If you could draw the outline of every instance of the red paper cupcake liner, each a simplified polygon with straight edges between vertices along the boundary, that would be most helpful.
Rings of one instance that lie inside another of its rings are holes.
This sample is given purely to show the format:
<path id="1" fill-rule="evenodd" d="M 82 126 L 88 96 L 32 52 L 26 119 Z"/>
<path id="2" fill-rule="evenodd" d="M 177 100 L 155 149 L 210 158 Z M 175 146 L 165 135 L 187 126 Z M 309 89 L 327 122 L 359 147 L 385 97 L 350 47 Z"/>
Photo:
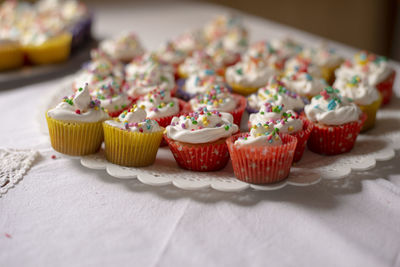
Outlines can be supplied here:
<path id="1" fill-rule="evenodd" d="M 392 97 L 393 93 L 393 86 L 396 74 L 396 73 L 394 70 L 391 75 L 385 80 L 380 83 L 376 86 L 379 92 L 381 93 L 382 97 L 382 105 L 385 105 L 389 103 Z"/>
<path id="2" fill-rule="evenodd" d="M 225 167 L 229 160 L 229 154 L 227 146 L 225 142 L 217 141 L 216 142 L 198 145 L 199 144 L 194 145 L 178 142 L 169 138 L 164 134 L 164 139 L 168 144 L 171 151 L 177 163 L 181 168 L 199 172 L 216 171 L 221 169 Z"/>
<path id="3" fill-rule="evenodd" d="M 283 144 L 279 146 L 266 146 L 262 147 L 256 146 L 245 146 L 235 145 L 234 142 L 240 137 L 245 135 L 245 133 L 241 133 L 233 136 L 227 139 L 227 143 L 235 176 L 240 180 L 248 183 L 259 184 L 266 184 L 278 182 L 288 177 L 293 160 L 297 142 L 297 139 L 293 136 L 285 134 L 280 134 Z"/>
<path id="4" fill-rule="evenodd" d="M 307 144 L 309 149 L 314 152 L 320 154 L 331 155 L 335 155 L 343 153 L 350 151 L 353 147 L 355 143 L 357 137 L 367 117 L 367 115 L 363 113 L 358 121 L 348 123 L 343 125 L 337 126 L 327 126 L 321 125 L 314 123 L 314 127 L 308 140 Z M 303 118 L 307 120 L 304 116 Z"/>
<path id="5" fill-rule="evenodd" d="M 291 135 L 297 138 L 297 143 L 295 152 L 293 162 L 297 162 L 300 161 L 304 152 L 307 142 L 314 127 L 314 124 L 307 120 L 302 119 L 303 123 L 303 130 L 292 134 Z"/>

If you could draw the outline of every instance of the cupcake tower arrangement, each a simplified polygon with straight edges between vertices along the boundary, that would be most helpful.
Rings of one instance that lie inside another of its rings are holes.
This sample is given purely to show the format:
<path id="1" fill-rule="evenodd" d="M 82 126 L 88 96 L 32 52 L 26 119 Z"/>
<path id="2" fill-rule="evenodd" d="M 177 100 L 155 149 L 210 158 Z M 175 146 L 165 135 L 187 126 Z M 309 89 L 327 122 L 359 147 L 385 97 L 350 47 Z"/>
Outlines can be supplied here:
<path id="1" fill-rule="evenodd" d="M 41 0 L 34 3 L 23 1 L 6 0 L 0 4 L 0 71 L 18 68 L 28 64 L 48 64 L 61 62 L 67 60 L 72 49 L 77 47 L 90 38 L 91 32 L 92 17 L 86 6 L 82 3 L 75 0 Z"/>
<path id="2" fill-rule="evenodd" d="M 222 170 L 231 159 L 235 176 L 244 182 L 256 184 L 268 184 L 280 182 L 288 177 L 292 165 L 300 161 L 306 148 L 321 155 L 336 155 L 348 152 L 352 149 L 360 132 L 374 128 L 378 108 L 390 101 L 395 74 L 385 58 L 363 51 L 356 54 L 353 60 L 345 60 L 324 44 L 317 47 L 306 47 L 290 39 L 276 39 L 249 44 L 247 30 L 239 16 L 229 14 L 216 17 L 202 28 L 187 32 L 163 44 L 156 51 L 147 51 L 134 33 L 126 32 L 101 42 L 98 49 L 92 51 L 91 59 L 75 76 L 72 88 L 75 93 L 70 97 L 65 97 L 59 105 L 46 113 L 53 148 L 62 153 L 81 156 L 96 153 L 104 140 L 106 160 L 120 166 L 137 167 L 149 166 L 154 163 L 159 147 L 167 144 L 178 165 L 184 169 L 201 172 Z M 242 116 L 245 110 L 251 115 L 246 123 L 249 130 L 241 133 Z"/>

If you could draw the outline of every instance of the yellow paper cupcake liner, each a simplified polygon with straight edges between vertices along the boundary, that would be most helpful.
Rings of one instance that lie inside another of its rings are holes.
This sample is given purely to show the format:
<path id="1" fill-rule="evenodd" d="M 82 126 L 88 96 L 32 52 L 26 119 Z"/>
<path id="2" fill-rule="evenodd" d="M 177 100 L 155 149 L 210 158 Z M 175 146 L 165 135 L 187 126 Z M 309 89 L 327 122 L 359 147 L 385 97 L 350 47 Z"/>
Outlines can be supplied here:
<path id="1" fill-rule="evenodd" d="M 359 105 L 360 109 L 367 115 L 367 118 L 361 130 L 361 132 L 364 132 L 368 130 L 373 128 L 375 124 L 376 118 L 376 114 L 378 110 L 381 105 L 382 101 L 382 97 L 380 95 L 379 99 L 372 103 L 373 104 L 362 106 L 364 105 Z"/>
<path id="2" fill-rule="evenodd" d="M 111 126 L 104 122 L 103 125 L 105 141 L 105 149 L 106 159 L 110 162 L 119 165 L 131 167 L 141 167 L 148 166 L 154 163 L 159 146 L 163 137 L 164 127 L 161 131 L 150 133 L 130 132 Z"/>
<path id="3" fill-rule="evenodd" d="M 258 92 L 256 91 L 260 88 L 252 87 L 247 87 L 237 84 L 229 84 L 234 92 L 240 94 L 244 96 L 247 96 L 253 93 Z"/>
<path id="4" fill-rule="evenodd" d="M 103 135 L 102 122 L 96 122 L 92 123 L 86 122 L 65 122 L 48 117 L 46 112 L 46 118 L 52 147 L 57 151 L 61 153 L 73 156 L 81 156 L 96 153 L 100 149 L 103 139 Z"/>
<path id="5" fill-rule="evenodd" d="M 71 47 L 72 35 L 68 33 L 65 33 L 51 39 L 40 45 L 27 45 L 23 47 L 23 49 L 31 63 L 36 64 L 48 64 L 61 62 L 67 60 L 70 54 Z"/>
<path id="6" fill-rule="evenodd" d="M 22 49 L 19 45 L 13 44 L 6 44 L 4 45 L 0 45 L 0 71 L 12 69 L 17 68 L 22 66 L 24 62 L 24 57 Z"/>

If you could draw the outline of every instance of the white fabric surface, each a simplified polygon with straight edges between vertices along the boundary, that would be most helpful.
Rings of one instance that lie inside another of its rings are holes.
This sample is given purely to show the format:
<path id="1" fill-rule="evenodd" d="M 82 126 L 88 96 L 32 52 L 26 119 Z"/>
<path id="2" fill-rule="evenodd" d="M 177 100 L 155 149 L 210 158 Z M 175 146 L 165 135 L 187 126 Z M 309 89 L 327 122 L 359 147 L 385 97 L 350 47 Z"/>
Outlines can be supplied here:
<path id="1" fill-rule="evenodd" d="M 135 181 L 123 181 L 112 178 L 103 171 L 93 171 L 80 166 L 79 161 L 66 158 L 51 159 L 52 152 L 46 137 L 40 134 L 36 122 L 36 110 L 42 97 L 48 94 L 57 84 L 57 80 L 13 90 L 0 92 L 1 119 L 0 146 L 24 149 L 29 148 L 38 149 L 41 154 L 40 158 L 20 183 L 0 199 L 0 266 L 227 266 L 400 266 L 400 182 L 399 153 L 391 161 L 380 163 L 371 171 L 354 174 L 339 184 L 322 183 L 311 187 L 287 187 L 278 191 L 266 192 L 247 191 L 235 194 L 218 192 L 210 190 L 189 192 L 170 187 L 150 187 Z M 136 30 L 146 46 L 154 49 L 159 42 L 195 26 L 200 26 L 204 21 L 221 12 L 221 8 L 196 3 L 141 5 L 129 8 L 97 6 L 96 34 L 103 36 L 131 28 Z M 254 17 L 246 17 L 253 39 L 257 39 L 288 35 L 310 44 L 319 39 L 314 36 Z M 335 44 L 347 56 L 355 50 L 341 45 Z M 394 63 L 399 75 L 400 64 Z M 395 88 L 399 88 L 399 78 Z"/>

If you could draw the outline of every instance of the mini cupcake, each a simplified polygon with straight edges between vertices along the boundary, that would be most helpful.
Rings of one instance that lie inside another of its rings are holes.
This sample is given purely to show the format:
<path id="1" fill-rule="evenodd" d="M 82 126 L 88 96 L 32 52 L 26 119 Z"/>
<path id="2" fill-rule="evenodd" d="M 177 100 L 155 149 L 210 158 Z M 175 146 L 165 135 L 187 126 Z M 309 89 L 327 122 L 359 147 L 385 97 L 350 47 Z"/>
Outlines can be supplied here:
<path id="1" fill-rule="evenodd" d="M 356 75 L 360 76 L 362 79 L 366 79 L 370 85 L 375 86 L 381 94 L 383 99 L 382 100 L 383 105 L 388 104 L 393 94 L 393 85 L 395 77 L 395 71 L 388 63 L 386 58 L 382 56 L 378 56 L 372 53 L 365 51 L 361 51 L 355 55 L 353 61 L 346 60 L 340 67 L 340 68 L 335 71 L 336 79 L 341 79 L 345 77 L 350 78 Z"/>
<path id="2" fill-rule="evenodd" d="M 360 108 L 367 116 L 366 120 L 361 131 L 365 131 L 374 127 L 376 118 L 376 114 L 382 102 L 382 98 L 378 90 L 373 86 L 368 84 L 366 80 L 362 80 L 360 76 L 356 75 L 351 78 L 352 79 L 346 78 L 337 79 L 334 84 L 333 87 L 339 90 L 341 95 L 348 98 L 352 99 Z"/>
<path id="3" fill-rule="evenodd" d="M 53 109 L 49 110 L 46 114 L 50 137 L 52 147 L 57 151 L 64 154 L 75 156 L 80 156 L 94 153 L 98 151 L 103 141 L 103 132 L 101 123 L 110 117 L 100 107 L 100 101 L 91 99 L 87 84 L 85 87 L 78 89 L 75 95 L 69 97 L 65 97 L 63 101 Z"/>
<path id="4" fill-rule="evenodd" d="M 321 68 L 311 61 L 311 59 L 305 57 L 301 54 L 298 55 L 290 59 L 285 62 L 284 72 L 287 76 L 288 75 L 300 72 L 301 73 L 306 73 L 310 74 L 313 78 L 323 78 L 323 74 L 322 73 Z"/>
<path id="5" fill-rule="evenodd" d="M 137 105 L 145 110 L 148 118 L 156 120 L 161 127 L 165 127 L 169 125 L 171 121 L 174 116 L 179 116 L 180 112 L 185 112 L 185 102 L 171 96 L 171 92 L 167 90 L 158 88 L 139 98 L 136 103 Z"/>
<path id="6" fill-rule="evenodd" d="M 150 92 L 157 88 L 170 91 L 174 94 L 176 90 L 175 80 L 172 66 L 164 63 L 160 62 L 155 54 L 150 53 L 145 55 L 144 57 L 139 60 L 132 61 L 130 64 L 126 65 L 125 72 L 125 82 L 124 89 L 130 97 L 137 99 L 139 97 L 145 95 Z"/>
<path id="7" fill-rule="evenodd" d="M 223 40 L 216 40 L 208 45 L 205 51 L 212 59 L 216 69 L 223 69 L 223 70 L 227 67 L 236 64 L 240 59 L 240 54 L 231 50 L 226 49 L 224 46 Z"/>
<path id="8" fill-rule="evenodd" d="M 159 126 L 157 122 L 150 119 L 146 119 L 146 112 L 142 109 L 135 106 L 128 111 L 124 111 L 119 117 L 113 120 L 108 120 L 103 122 L 105 150 L 106 159 L 110 162 L 114 164 L 131 167 L 142 167 L 150 165 L 154 163 L 158 149 L 160 145 L 163 136 L 164 128 Z"/>
<path id="9" fill-rule="evenodd" d="M 217 111 L 210 111 L 204 109 L 200 111 L 191 113 L 186 116 L 174 117 L 171 122 L 171 125 L 166 128 L 166 133 L 164 136 L 177 163 L 182 168 L 194 171 L 215 171 L 224 168 L 229 160 L 229 155 L 227 146 L 225 140 L 240 129 L 234 124 L 232 115 L 228 113 L 221 113 Z"/>
<path id="10" fill-rule="evenodd" d="M 93 60 L 86 64 L 82 70 L 77 73 L 75 77 L 73 82 L 73 86 L 74 90 L 78 89 L 80 84 L 88 84 L 89 90 L 92 91 L 111 85 L 115 88 L 119 88 L 122 87 L 124 79 L 124 75 L 122 67 L 117 63 L 112 62 L 109 58 L 101 56 L 94 51 L 93 50 L 92 57 L 93 55 Z"/>
<path id="11" fill-rule="evenodd" d="M 294 157 L 294 162 L 298 162 L 301 158 L 305 149 L 307 141 L 310 135 L 313 128 L 313 124 L 307 120 L 303 122 L 297 113 L 292 110 L 287 110 L 283 105 L 279 105 L 275 106 L 269 103 L 265 103 L 261 108 L 259 112 L 257 113 L 250 114 L 249 121 L 249 129 L 263 125 L 269 127 L 273 127 L 278 128 L 280 133 L 289 134 L 297 138 L 297 144 Z M 269 125 L 264 125 L 267 123 Z"/>
<path id="12" fill-rule="evenodd" d="M 213 70 L 217 72 L 217 73 L 221 73 L 220 72 L 215 66 L 213 60 L 208 54 L 203 51 L 195 51 L 192 55 L 191 57 L 187 57 L 183 63 L 178 67 L 178 76 L 181 78 L 186 78 L 193 74 L 203 70 Z"/>
<path id="13" fill-rule="evenodd" d="M 303 46 L 295 41 L 289 38 L 276 38 L 269 41 L 269 45 L 273 50 L 278 51 L 279 51 L 280 56 L 284 58 L 286 60 L 290 58 L 292 58 L 299 54 L 303 49 Z"/>
<path id="14" fill-rule="evenodd" d="M 264 41 L 260 41 L 256 42 L 250 46 L 248 50 L 244 56 L 245 57 L 260 59 L 266 62 L 270 65 L 272 66 L 279 71 L 283 69 L 286 58 L 284 53 L 281 50 L 273 48 L 273 47 L 270 42 Z"/>
<path id="15" fill-rule="evenodd" d="M 159 60 L 172 66 L 173 66 L 174 70 L 175 78 L 179 78 L 177 73 L 179 65 L 182 64 L 187 56 L 187 54 L 182 50 L 177 49 L 176 45 L 173 42 L 169 41 L 162 44 L 159 49 L 155 52 Z"/>
<path id="16" fill-rule="evenodd" d="M 308 147 L 310 150 L 319 154 L 334 155 L 344 153 L 350 151 L 353 147 L 357 137 L 366 119 L 366 115 L 362 113 L 359 107 L 355 104 L 351 102 L 346 98 L 341 97 L 338 90 L 331 87 L 327 87 L 318 95 L 312 98 L 311 103 L 305 107 L 305 118 L 314 124 L 314 128 L 308 141 Z"/>
<path id="17" fill-rule="evenodd" d="M 231 94 L 227 88 L 217 85 L 213 85 L 212 89 L 203 94 L 199 94 L 199 95 L 192 99 L 191 99 L 189 103 L 193 111 L 202 110 L 205 108 L 210 111 L 214 111 L 225 112 L 230 113 L 233 117 L 234 124 L 240 126 L 243 113 L 246 107 L 246 98 L 240 95 L 235 94 Z"/>
<path id="18" fill-rule="evenodd" d="M 287 110 L 294 110 L 298 112 L 302 111 L 304 107 L 304 102 L 302 98 L 298 94 L 287 89 L 286 84 L 282 82 L 282 80 L 276 76 L 270 78 L 266 86 L 259 89 L 256 94 L 253 94 L 248 97 L 248 105 L 247 112 L 252 113 L 258 112 L 258 111 L 266 102 L 275 105 L 284 105 Z"/>
<path id="19" fill-rule="evenodd" d="M 237 27 L 228 31 L 222 38 L 223 45 L 226 50 L 231 51 L 235 53 L 242 54 L 246 52 L 248 48 L 249 42 L 248 33 L 246 29 L 244 28 Z"/>
<path id="20" fill-rule="evenodd" d="M 192 30 L 194 31 L 189 31 L 184 33 L 177 38 L 173 41 L 176 48 L 177 49 L 183 51 L 185 54 L 190 55 L 195 51 L 201 50 L 205 48 L 207 44 L 207 43 L 201 30 Z"/>
<path id="21" fill-rule="evenodd" d="M 280 136 L 278 128 L 269 127 L 267 124 L 253 127 L 249 133 L 244 133 L 233 136 L 227 139 L 227 143 L 235 176 L 240 180 L 248 183 L 259 184 L 266 184 L 275 183 L 283 180 L 288 177 L 293 160 L 294 153 L 298 139 L 292 136 L 284 134 Z"/>
<path id="22" fill-rule="evenodd" d="M 233 90 L 235 92 L 244 95 L 248 95 L 257 91 L 261 87 L 265 86 L 268 82 L 269 78 L 279 73 L 279 71 L 274 64 L 272 65 L 261 58 L 257 57 L 257 58 L 249 55 L 233 66 L 227 68 L 225 75 L 226 80 L 228 84 Z"/>
<path id="23" fill-rule="evenodd" d="M 186 79 L 182 79 L 178 81 L 177 96 L 183 100 L 188 101 L 196 96 L 196 95 L 204 93 L 210 90 L 216 85 L 222 86 L 226 86 L 226 84 L 223 77 L 219 75 L 212 69 L 204 69 L 192 74 Z"/>
<path id="24" fill-rule="evenodd" d="M 121 112 L 125 110 L 130 108 L 132 104 L 132 100 L 124 93 L 120 84 L 112 83 L 107 85 L 103 85 L 100 87 L 96 87 L 90 91 L 91 96 L 96 99 L 100 101 L 100 105 L 111 117 L 115 117 L 119 116 Z"/>
<path id="25" fill-rule="evenodd" d="M 134 59 L 143 55 L 145 51 L 141 44 L 139 39 L 135 33 L 129 32 L 123 32 L 117 36 L 113 38 L 102 41 L 99 45 L 100 50 L 104 51 L 105 53 L 113 59 L 128 63 Z"/>
<path id="26" fill-rule="evenodd" d="M 204 30 L 203 28 L 204 35 L 208 42 L 212 42 L 223 38 L 233 31 L 238 29 L 242 30 L 247 32 L 243 24 L 241 17 L 236 14 L 229 13 L 231 14 L 225 14 L 217 16 L 211 21 L 205 25 Z"/>
<path id="27" fill-rule="evenodd" d="M 343 58 L 334 51 L 336 50 L 328 48 L 325 44 L 323 44 L 317 47 L 303 49 L 302 53 L 301 53 L 303 57 L 308 58 L 316 65 L 321 68 L 322 77 L 330 84 L 334 83 L 335 77 L 334 73 L 336 69 L 340 67 L 341 63 L 343 62 Z"/>
<path id="28" fill-rule="evenodd" d="M 310 99 L 314 96 L 319 94 L 324 88 L 328 86 L 328 83 L 322 78 L 318 77 L 314 77 L 308 72 L 307 68 L 297 68 L 285 73 L 282 77 L 282 82 L 284 82 L 289 90 L 296 93 L 300 96 L 305 98 Z"/>

